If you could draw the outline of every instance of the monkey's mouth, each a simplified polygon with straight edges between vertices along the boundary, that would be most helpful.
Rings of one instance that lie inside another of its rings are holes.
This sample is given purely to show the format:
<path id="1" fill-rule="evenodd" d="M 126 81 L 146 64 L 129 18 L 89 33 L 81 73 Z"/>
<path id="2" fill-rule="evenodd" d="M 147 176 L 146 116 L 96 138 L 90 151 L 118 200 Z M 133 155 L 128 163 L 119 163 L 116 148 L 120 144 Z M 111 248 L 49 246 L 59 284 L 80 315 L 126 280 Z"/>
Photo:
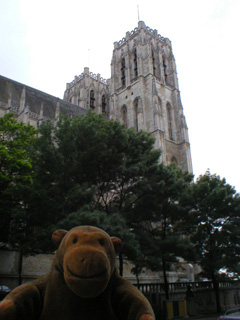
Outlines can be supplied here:
<path id="1" fill-rule="evenodd" d="M 69 267 L 67 265 L 67 269 L 71 276 L 75 277 L 79 279 L 92 279 L 101 277 L 105 274 L 108 272 L 105 270 L 99 273 L 91 275 L 86 276 L 82 275 L 75 274 L 75 273 L 71 271 Z"/>

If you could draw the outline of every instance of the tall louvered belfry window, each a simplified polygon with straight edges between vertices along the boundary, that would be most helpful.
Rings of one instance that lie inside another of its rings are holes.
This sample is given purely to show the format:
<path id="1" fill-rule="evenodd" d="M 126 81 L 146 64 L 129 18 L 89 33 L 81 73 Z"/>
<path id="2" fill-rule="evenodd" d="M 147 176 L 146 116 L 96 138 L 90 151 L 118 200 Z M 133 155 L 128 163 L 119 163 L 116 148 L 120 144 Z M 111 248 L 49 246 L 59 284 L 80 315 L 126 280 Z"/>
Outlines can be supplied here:
<path id="1" fill-rule="evenodd" d="M 122 58 L 121 63 L 121 80 L 122 86 L 125 86 L 126 84 L 125 67 L 126 69 L 125 64 L 125 58 Z"/>
<path id="2" fill-rule="evenodd" d="M 153 70 L 153 75 L 156 76 L 156 65 L 154 52 L 152 49 L 152 56 Z"/>
<path id="3" fill-rule="evenodd" d="M 134 76 L 137 77 L 138 77 L 138 67 L 137 54 L 137 50 L 135 47 L 134 54 Z"/>
<path id="4" fill-rule="evenodd" d="M 165 58 L 163 56 L 163 62 L 164 74 L 165 82 L 167 82 L 167 66 Z"/>
<path id="5" fill-rule="evenodd" d="M 95 108 L 95 103 L 94 90 L 91 90 L 90 93 L 90 106 L 91 108 Z"/>

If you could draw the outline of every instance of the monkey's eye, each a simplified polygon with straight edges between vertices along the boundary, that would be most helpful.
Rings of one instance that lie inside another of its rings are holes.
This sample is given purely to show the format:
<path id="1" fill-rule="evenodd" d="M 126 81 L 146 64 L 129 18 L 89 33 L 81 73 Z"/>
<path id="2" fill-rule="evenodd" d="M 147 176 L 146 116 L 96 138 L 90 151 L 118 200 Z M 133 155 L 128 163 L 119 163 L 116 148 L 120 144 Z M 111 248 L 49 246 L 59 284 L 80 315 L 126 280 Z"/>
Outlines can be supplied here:
<path id="1" fill-rule="evenodd" d="M 99 240 L 99 244 L 102 246 L 106 245 L 105 244 L 105 240 L 102 238 L 100 239 Z"/>
<path id="2" fill-rule="evenodd" d="M 73 244 L 77 243 L 78 240 L 77 237 L 74 237 L 72 241 Z"/>

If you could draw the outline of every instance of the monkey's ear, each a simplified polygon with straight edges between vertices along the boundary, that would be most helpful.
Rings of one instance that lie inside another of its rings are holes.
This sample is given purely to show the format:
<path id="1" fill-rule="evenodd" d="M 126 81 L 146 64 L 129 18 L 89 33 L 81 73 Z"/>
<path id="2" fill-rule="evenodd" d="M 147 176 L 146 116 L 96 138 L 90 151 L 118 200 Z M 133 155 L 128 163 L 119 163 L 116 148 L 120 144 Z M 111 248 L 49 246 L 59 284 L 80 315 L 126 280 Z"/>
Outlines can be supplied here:
<path id="1" fill-rule="evenodd" d="M 52 235 L 52 240 L 53 242 L 56 246 L 57 247 L 59 246 L 62 240 L 68 231 L 61 229 L 54 231 Z"/>
<path id="2" fill-rule="evenodd" d="M 122 243 L 121 239 L 120 239 L 116 237 L 111 237 L 112 242 L 116 253 L 119 253 L 122 249 Z"/>

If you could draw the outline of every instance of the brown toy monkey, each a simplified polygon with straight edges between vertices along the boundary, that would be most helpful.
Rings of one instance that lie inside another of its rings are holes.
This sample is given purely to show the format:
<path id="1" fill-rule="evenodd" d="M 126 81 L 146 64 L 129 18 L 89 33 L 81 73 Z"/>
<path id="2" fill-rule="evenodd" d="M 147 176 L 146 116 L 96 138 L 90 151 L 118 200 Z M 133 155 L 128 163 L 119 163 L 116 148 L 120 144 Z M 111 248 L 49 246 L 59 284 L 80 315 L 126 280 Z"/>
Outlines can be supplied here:
<path id="1" fill-rule="evenodd" d="M 105 232 L 99 228 L 88 226 L 74 227 L 68 232 L 64 230 L 58 230 L 53 233 L 52 238 L 55 243 L 59 246 L 54 258 L 50 272 L 39 279 L 19 286 L 6 296 L 0 305 L 0 320 L 73 320 L 77 319 L 82 320 L 155 320 L 153 311 L 149 303 L 142 293 L 119 275 L 115 263 L 115 253 L 121 249 L 121 241 L 119 238 L 111 237 Z"/>

